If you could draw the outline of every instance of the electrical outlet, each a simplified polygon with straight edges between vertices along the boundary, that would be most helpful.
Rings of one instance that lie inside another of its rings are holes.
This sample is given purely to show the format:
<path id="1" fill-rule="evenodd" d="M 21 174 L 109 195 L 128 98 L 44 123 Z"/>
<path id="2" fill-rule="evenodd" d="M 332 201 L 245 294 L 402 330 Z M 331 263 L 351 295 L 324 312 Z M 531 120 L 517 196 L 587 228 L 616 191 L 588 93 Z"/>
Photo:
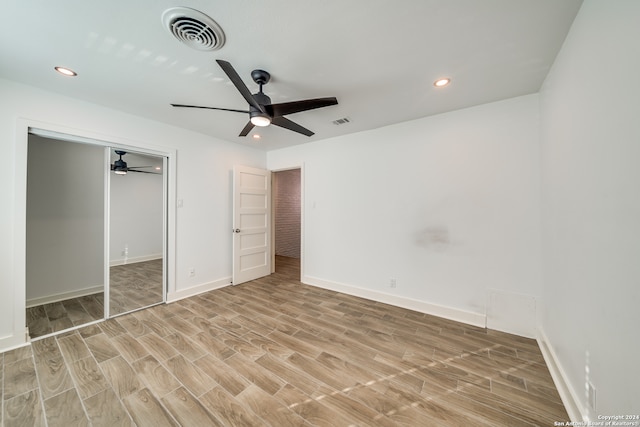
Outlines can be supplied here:
<path id="1" fill-rule="evenodd" d="M 195 267 L 194 269 L 193 267 L 189 269 L 189 277 L 195 277 Z"/>
<path id="2" fill-rule="evenodd" d="M 395 278 L 391 278 L 389 284 L 390 288 L 396 288 L 396 280 Z"/>

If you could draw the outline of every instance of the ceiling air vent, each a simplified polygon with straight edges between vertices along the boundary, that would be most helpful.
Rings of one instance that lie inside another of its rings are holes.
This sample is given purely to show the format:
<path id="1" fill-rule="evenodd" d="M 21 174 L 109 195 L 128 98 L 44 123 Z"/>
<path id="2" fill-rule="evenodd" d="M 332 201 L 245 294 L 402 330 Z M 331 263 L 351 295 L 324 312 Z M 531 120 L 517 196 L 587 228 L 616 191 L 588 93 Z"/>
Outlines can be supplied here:
<path id="1" fill-rule="evenodd" d="M 174 7 L 166 10 L 162 15 L 162 23 L 169 31 L 173 36 L 183 43 L 197 50 L 204 51 L 211 51 L 219 49 L 225 44 L 225 36 L 220 26 L 212 19 L 203 13 L 193 9 L 184 7 Z"/>
<path id="2" fill-rule="evenodd" d="M 341 125 L 346 124 L 351 122 L 351 120 L 349 118 L 345 117 L 333 121 L 332 123 L 335 125 Z"/>

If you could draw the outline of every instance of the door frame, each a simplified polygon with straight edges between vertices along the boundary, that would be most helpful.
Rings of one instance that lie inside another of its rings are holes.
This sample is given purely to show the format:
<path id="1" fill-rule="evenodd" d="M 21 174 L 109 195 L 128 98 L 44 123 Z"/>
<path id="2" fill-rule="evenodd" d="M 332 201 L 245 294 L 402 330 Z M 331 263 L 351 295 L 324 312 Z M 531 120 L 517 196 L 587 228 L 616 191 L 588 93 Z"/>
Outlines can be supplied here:
<path id="1" fill-rule="evenodd" d="M 301 281 L 304 276 L 305 242 L 304 236 L 305 224 L 305 172 L 304 163 L 300 164 L 276 169 L 269 169 L 272 173 L 272 181 L 273 179 L 274 173 L 299 169 L 300 171 L 300 276 L 299 280 Z M 272 275 L 275 271 L 275 208 L 275 203 L 272 202 L 271 211 L 271 218 L 272 216 L 271 226 L 272 242 L 271 240 L 272 271 Z M 273 194 L 274 188 L 273 181 L 271 186 L 272 192 L 271 196 L 273 201 Z"/>
<path id="2" fill-rule="evenodd" d="M 125 150 L 136 151 L 166 157 L 167 168 L 165 213 L 166 217 L 165 237 L 163 241 L 166 258 L 165 268 L 165 301 L 168 293 L 175 292 L 176 284 L 175 275 L 176 255 L 175 251 L 176 233 L 176 214 L 175 210 L 176 192 L 176 175 L 177 149 L 160 147 L 144 141 L 132 140 L 122 137 L 102 134 L 85 130 L 19 117 L 16 121 L 14 162 L 14 234 L 13 267 L 11 275 L 13 279 L 13 311 L 12 315 L 13 325 L 12 335 L 0 338 L 0 347 L 5 348 L 17 347 L 26 344 L 29 339 L 26 328 L 26 209 L 28 138 L 31 128 L 53 135 L 68 135 L 71 142 L 79 142 Z M 105 251 L 105 266 L 108 267 L 108 251 Z"/>

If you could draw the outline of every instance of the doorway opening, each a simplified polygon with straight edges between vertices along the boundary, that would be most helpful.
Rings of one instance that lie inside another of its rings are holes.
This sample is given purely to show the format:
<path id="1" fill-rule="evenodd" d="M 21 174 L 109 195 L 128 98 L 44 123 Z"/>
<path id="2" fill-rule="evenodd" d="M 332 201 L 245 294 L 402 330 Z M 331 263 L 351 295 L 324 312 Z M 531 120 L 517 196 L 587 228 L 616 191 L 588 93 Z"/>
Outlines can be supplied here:
<path id="1" fill-rule="evenodd" d="M 285 272 L 292 279 L 300 281 L 301 259 L 302 244 L 301 246 L 302 216 L 301 168 L 272 172 L 273 231 L 275 262 L 274 272 L 280 274 Z"/>

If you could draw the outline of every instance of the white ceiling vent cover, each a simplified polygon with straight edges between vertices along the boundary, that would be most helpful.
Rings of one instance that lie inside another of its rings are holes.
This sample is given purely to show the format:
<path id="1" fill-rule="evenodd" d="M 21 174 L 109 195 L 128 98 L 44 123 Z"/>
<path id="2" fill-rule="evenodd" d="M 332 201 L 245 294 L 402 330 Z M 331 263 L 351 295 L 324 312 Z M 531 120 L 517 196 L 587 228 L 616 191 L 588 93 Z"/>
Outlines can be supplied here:
<path id="1" fill-rule="evenodd" d="M 220 49 L 225 44 L 225 36 L 223 31 L 219 25 L 212 19 L 203 13 L 193 9 L 185 7 L 176 7 L 165 10 L 162 15 L 162 23 L 169 31 L 173 36 L 183 43 L 197 50 L 204 51 L 211 51 Z"/>

